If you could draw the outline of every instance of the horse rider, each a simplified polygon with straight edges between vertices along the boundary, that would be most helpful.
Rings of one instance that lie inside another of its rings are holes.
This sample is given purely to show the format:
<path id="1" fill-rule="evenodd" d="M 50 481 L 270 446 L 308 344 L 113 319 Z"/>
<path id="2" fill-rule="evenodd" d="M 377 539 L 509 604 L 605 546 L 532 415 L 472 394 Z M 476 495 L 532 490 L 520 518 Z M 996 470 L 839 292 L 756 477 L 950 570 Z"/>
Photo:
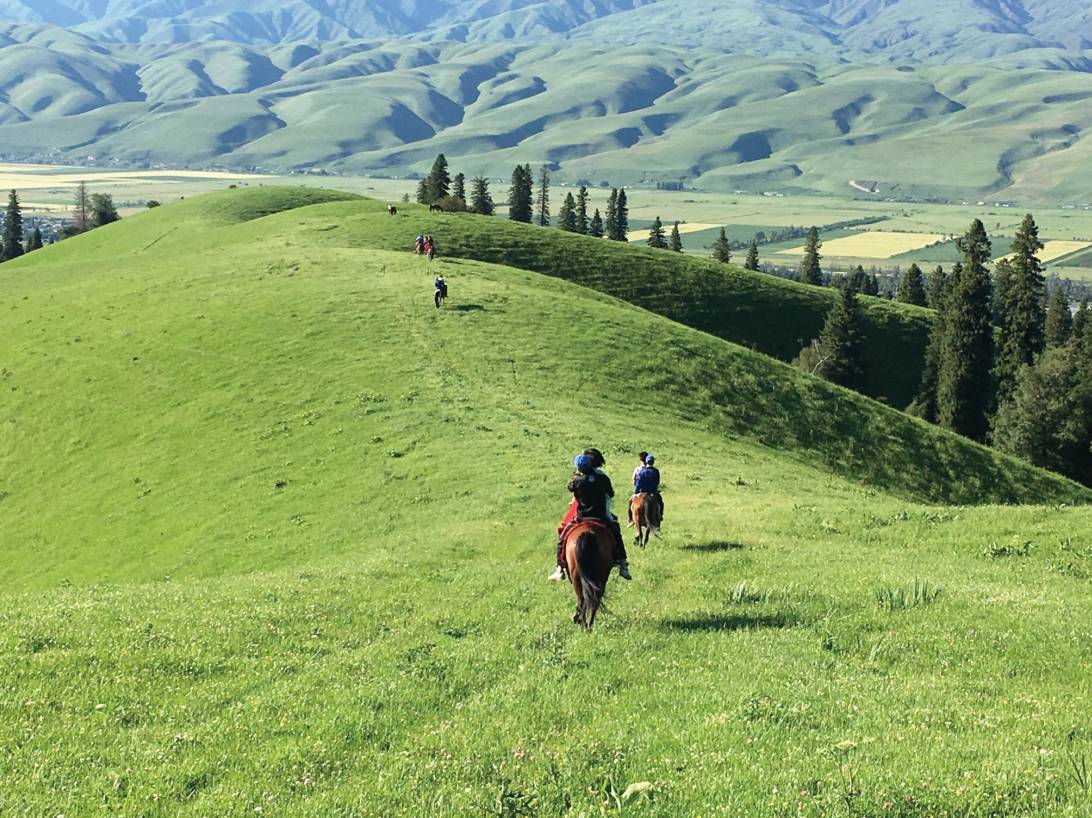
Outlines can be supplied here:
<path id="1" fill-rule="evenodd" d="M 447 297 L 448 293 L 448 286 L 442 274 L 439 274 L 435 280 L 435 292 L 434 296 L 436 305 L 438 309 L 443 299 Z"/>
<path id="2" fill-rule="evenodd" d="M 643 465 L 634 472 L 634 497 L 640 494 L 648 494 L 657 501 L 660 511 L 660 519 L 662 522 L 664 507 L 663 498 L 659 491 L 660 481 L 660 472 L 655 466 L 656 458 L 653 454 L 644 453 Z M 632 499 L 631 497 L 630 512 L 630 526 L 632 526 Z"/>
<path id="3" fill-rule="evenodd" d="M 638 455 L 639 463 L 634 469 L 632 476 L 632 482 L 635 487 L 636 485 L 639 471 L 645 466 L 645 459 L 648 455 L 648 451 L 641 451 Z M 627 527 L 632 528 L 634 524 L 632 516 L 632 497 L 628 510 L 628 514 Z"/>
<path id="4" fill-rule="evenodd" d="M 560 530 L 557 554 L 558 567 L 548 579 L 559 580 L 564 577 L 562 558 L 563 542 L 562 533 L 571 520 L 593 519 L 603 523 L 615 538 L 616 550 L 616 561 L 620 576 L 627 580 L 632 579 L 619 523 L 609 509 L 615 493 L 610 479 L 602 469 L 605 463 L 602 453 L 595 449 L 588 449 L 574 459 L 575 472 L 568 485 L 568 490 L 575 496 Z"/>
<path id="5" fill-rule="evenodd" d="M 425 238 L 423 234 L 418 234 L 418 235 L 415 241 L 415 254 L 420 255 L 424 254 Z"/>

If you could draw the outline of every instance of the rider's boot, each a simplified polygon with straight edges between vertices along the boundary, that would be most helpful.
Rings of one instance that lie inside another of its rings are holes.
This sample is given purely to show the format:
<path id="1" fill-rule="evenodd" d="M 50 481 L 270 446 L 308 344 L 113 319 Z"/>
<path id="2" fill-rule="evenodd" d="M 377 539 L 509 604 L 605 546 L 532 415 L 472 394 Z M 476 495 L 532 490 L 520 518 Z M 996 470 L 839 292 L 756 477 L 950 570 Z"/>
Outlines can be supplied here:
<path id="1" fill-rule="evenodd" d="M 549 581 L 562 581 L 565 577 L 566 571 L 564 565 L 562 564 L 561 557 L 563 546 L 563 542 L 559 541 L 557 547 L 556 557 L 557 565 L 556 569 L 548 578 Z"/>

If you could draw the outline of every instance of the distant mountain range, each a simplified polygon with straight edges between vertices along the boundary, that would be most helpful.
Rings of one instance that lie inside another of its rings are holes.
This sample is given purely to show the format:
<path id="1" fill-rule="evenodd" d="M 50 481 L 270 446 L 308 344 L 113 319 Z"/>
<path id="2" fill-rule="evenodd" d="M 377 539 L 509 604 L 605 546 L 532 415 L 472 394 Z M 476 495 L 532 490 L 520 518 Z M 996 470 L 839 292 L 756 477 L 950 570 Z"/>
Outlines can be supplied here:
<path id="1" fill-rule="evenodd" d="M 532 0 L 222 0 L 212 3 L 195 0 L 0 0 L 0 19 L 70 28 L 102 41 L 132 43 L 188 43 L 211 39 L 253 44 L 408 37 L 436 40 L 488 42 L 552 38 L 585 39 L 597 42 L 700 47 L 747 53 L 807 54 L 809 58 L 857 59 L 863 56 L 903 59 L 969 60 L 1032 49 L 1086 50 L 1092 47 L 1092 11 L 1084 0 L 554 0 L 545 3 Z"/>
<path id="2" fill-rule="evenodd" d="M 0 0 L 0 48 L 0 152 L 8 157 L 161 163 L 391 173 L 421 171 L 442 149 L 468 170 L 497 173 L 518 161 L 551 163 L 563 177 L 622 182 L 669 180 L 716 187 L 844 190 L 850 180 L 877 182 L 880 190 L 943 199 L 1009 190 L 1030 196 L 1091 199 L 1088 129 L 1092 123 L 1092 10 L 1077 0 L 608 0 L 251 0 Z"/>

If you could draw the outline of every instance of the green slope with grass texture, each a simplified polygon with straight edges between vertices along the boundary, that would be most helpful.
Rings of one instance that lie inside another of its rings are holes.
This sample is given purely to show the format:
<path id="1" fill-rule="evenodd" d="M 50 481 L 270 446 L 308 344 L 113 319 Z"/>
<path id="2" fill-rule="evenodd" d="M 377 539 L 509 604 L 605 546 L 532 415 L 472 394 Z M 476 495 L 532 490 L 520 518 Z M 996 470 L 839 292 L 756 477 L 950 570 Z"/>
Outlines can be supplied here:
<path id="1" fill-rule="evenodd" d="M 406 251 L 420 230 L 434 235 L 441 254 L 498 263 L 559 277 L 624 300 L 675 321 L 790 362 L 803 347 L 818 335 L 838 294 L 832 290 L 808 286 L 762 273 L 754 273 L 708 260 L 630 244 L 620 244 L 498 219 L 485 219 L 468 214 L 430 215 L 417 206 L 402 206 L 396 219 L 386 213 L 348 203 L 321 211 L 351 243 Z M 912 401 L 920 384 L 923 357 L 931 322 L 932 311 L 865 297 L 867 393 L 901 409 Z"/>
<path id="2" fill-rule="evenodd" d="M 1092 753 L 1092 739 L 1079 728 L 1090 704 L 1087 591 L 1092 559 L 1074 533 L 1090 526 L 1087 492 L 725 342 L 560 279 L 460 258 L 434 262 L 354 245 L 312 192 L 231 192 L 166 206 L 5 265 L 0 276 L 0 548 L 0 770 L 3 806 L 14 814 L 267 815 L 832 815 L 848 801 L 859 814 L 1080 816 L 1088 801 L 1067 760 Z M 602 446 L 620 486 L 639 447 L 661 456 L 668 510 L 664 540 L 633 556 L 634 583 L 610 582 L 607 614 L 589 636 L 570 625 L 570 590 L 545 582 L 571 454 L 592 441 Z M 431 279 L 438 268 L 451 280 L 452 299 L 441 312 L 431 306 Z M 646 366 L 633 366 L 633 339 L 644 343 Z M 977 506 L 993 499 L 1044 505 Z M 360 216 L 383 205 L 355 201 Z M 932 497 L 964 506 L 919 505 Z"/>

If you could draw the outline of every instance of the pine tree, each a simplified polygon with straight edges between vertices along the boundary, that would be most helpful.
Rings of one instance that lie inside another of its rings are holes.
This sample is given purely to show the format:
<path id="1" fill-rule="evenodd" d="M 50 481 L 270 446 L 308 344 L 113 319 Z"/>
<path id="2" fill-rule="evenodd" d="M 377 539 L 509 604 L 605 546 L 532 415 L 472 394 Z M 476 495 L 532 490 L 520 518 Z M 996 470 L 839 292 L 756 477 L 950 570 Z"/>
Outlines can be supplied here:
<path id="1" fill-rule="evenodd" d="M 74 214 L 75 228 L 77 232 L 83 232 L 90 228 L 89 211 L 89 196 L 86 183 L 81 181 L 78 185 L 75 197 L 74 208 Z"/>
<path id="2" fill-rule="evenodd" d="M 495 212 L 495 206 L 489 190 L 489 184 L 488 179 L 480 176 L 474 178 L 472 181 L 470 209 L 474 212 L 481 215 L 492 216 Z"/>
<path id="3" fill-rule="evenodd" d="M 576 207 L 575 200 L 570 190 L 567 194 L 558 215 L 558 226 L 562 231 L 569 232 L 577 232 Z"/>
<path id="4" fill-rule="evenodd" d="M 26 243 L 26 252 L 30 252 L 43 248 L 43 241 L 40 228 L 36 226 L 31 233 L 30 237 Z"/>
<path id="5" fill-rule="evenodd" d="M 545 227 L 550 225 L 550 213 L 549 200 L 550 178 L 548 166 L 544 165 L 540 167 L 539 178 L 539 184 L 535 202 L 537 222 L 539 226 Z"/>
<path id="6" fill-rule="evenodd" d="M 674 252 L 683 252 L 683 245 L 680 232 L 679 231 L 679 222 L 675 221 L 671 232 L 668 244 L 668 249 Z"/>
<path id="7" fill-rule="evenodd" d="M 898 289 L 897 300 L 901 302 L 921 306 L 926 306 L 926 294 L 923 274 L 920 268 L 916 263 L 912 263 L 904 274 L 899 283 Z"/>
<path id="8" fill-rule="evenodd" d="M 629 225 L 629 217 L 628 198 L 625 189 L 621 188 L 619 191 L 616 216 L 618 233 L 617 240 L 623 242 L 628 241 Z"/>
<path id="9" fill-rule="evenodd" d="M 1055 287 L 1048 305 L 1045 327 L 1045 342 L 1048 347 L 1060 347 L 1065 345 L 1069 339 L 1072 325 L 1072 316 L 1070 311 L 1068 299 L 1061 287 Z"/>
<path id="10" fill-rule="evenodd" d="M 1024 366 L 1018 372 L 1010 395 L 1001 405 L 995 418 L 991 438 L 994 445 L 1003 451 L 1023 458 L 1035 465 L 1058 472 L 1088 485 L 1092 484 L 1092 386 L 1087 359 L 1074 343 L 1064 347 L 1050 348 L 1031 366 Z"/>
<path id="11" fill-rule="evenodd" d="M 596 238 L 604 238 L 604 223 L 602 217 L 598 208 L 596 208 L 589 224 L 588 234 Z"/>
<path id="12" fill-rule="evenodd" d="M 589 233 L 588 202 L 588 190 L 586 186 L 581 185 L 576 198 L 576 209 L 575 213 L 576 221 L 576 232 L 583 234 Z"/>
<path id="13" fill-rule="evenodd" d="M 456 199 L 462 202 L 464 206 L 467 200 L 465 185 L 465 175 L 460 172 L 454 178 L 452 188 L 451 196 Z"/>
<path id="14" fill-rule="evenodd" d="M 744 270 L 755 271 L 759 271 L 759 257 L 757 240 L 753 238 L 748 250 L 744 265 Z"/>
<path id="15" fill-rule="evenodd" d="M 857 265 L 855 269 L 850 273 L 844 287 L 853 291 L 859 294 L 868 294 L 870 286 L 869 277 L 862 265 Z"/>
<path id="16" fill-rule="evenodd" d="M 450 195 L 451 183 L 446 157 L 441 152 L 436 158 L 426 181 L 427 204 L 437 203 L 440 199 L 446 198 Z"/>
<path id="17" fill-rule="evenodd" d="M 517 222 L 530 223 L 532 219 L 533 206 L 532 197 L 532 189 L 533 183 L 529 165 L 517 165 L 513 170 L 511 186 L 509 194 L 509 219 Z"/>
<path id="18" fill-rule="evenodd" d="M 1008 290 L 1012 282 L 1013 271 L 1008 259 L 1004 258 L 995 261 L 993 275 L 993 288 L 994 322 L 998 327 L 1004 327 L 1005 319 L 1005 310 Z"/>
<path id="19" fill-rule="evenodd" d="M 647 242 L 648 246 L 658 249 L 667 249 L 667 242 L 662 222 L 658 215 L 654 220 L 649 232 Z"/>
<path id="20" fill-rule="evenodd" d="M 614 239 L 617 233 L 617 210 L 618 190 L 613 188 L 607 202 L 605 217 L 605 236 L 609 239 Z"/>
<path id="21" fill-rule="evenodd" d="M 1089 325 L 1092 320 L 1090 313 L 1089 301 L 1084 298 L 1073 315 L 1070 336 L 1070 343 L 1076 342 L 1084 347 L 1089 337 Z"/>
<path id="22" fill-rule="evenodd" d="M 721 226 L 719 235 L 712 247 L 712 258 L 722 263 L 729 263 L 731 259 L 731 253 L 728 240 L 727 240 L 725 227 Z"/>
<path id="23" fill-rule="evenodd" d="M 97 193 L 90 196 L 90 224 L 93 229 L 118 221 L 120 217 L 113 202 L 112 195 L 108 194 Z"/>
<path id="24" fill-rule="evenodd" d="M 851 389 L 860 390 L 864 383 L 864 362 L 863 318 L 856 291 L 846 286 L 828 316 L 820 335 L 818 348 L 821 362 L 816 373 L 828 380 Z"/>
<path id="25" fill-rule="evenodd" d="M 430 204 L 428 189 L 428 179 L 420 179 L 416 192 L 416 200 L 418 204 Z"/>
<path id="26" fill-rule="evenodd" d="M 935 310 L 940 309 L 946 286 L 947 276 L 942 265 L 938 265 L 934 271 L 929 277 L 926 295 L 927 306 Z"/>
<path id="27" fill-rule="evenodd" d="M 1001 398 L 1006 397 L 1014 387 L 1017 374 L 1022 367 L 1031 365 L 1045 347 L 1046 302 L 1045 282 L 1038 254 L 1045 246 L 1039 239 L 1037 226 L 1030 213 L 1024 219 L 1013 241 L 1011 261 L 999 262 L 995 275 L 1002 286 L 996 297 L 1000 302 L 997 310 L 1000 319 L 1001 337 L 997 366 L 998 391 Z"/>
<path id="28" fill-rule="evenodd" d="M 824 283 L 820 265 L 821 257 L 819 251 L 822 245 L 818 236 L 818 231 L 816 227 L 811 227 L 808 233 L 804 254 L 800 267 L 800 280 L 804 283 L 820 286 Z"/>
<path id="29" fill-rule="evenodd" d="M 991 245 L 982 222 L 976 218 L 966 234 L 956 242 L 964 257 L 964 267 L 946 300 L 947 312 L 937 388 L 937 413 L 940 424 L 973 440 L 984 441 L 987 429 L 987 418 L 992 409 L 993 399 L 994 331 L 992 323 L 991 282 L 987 267 L 991 257 Z"/>
<path id="30" fill-rule="evenodd" d="M 11 190 L 9 196 L 2 233 L 0 233 L 0 257 L 4 260 L 12 260 L 24 254 L 23 241 L 23 220 L 17 190 Z"/>

